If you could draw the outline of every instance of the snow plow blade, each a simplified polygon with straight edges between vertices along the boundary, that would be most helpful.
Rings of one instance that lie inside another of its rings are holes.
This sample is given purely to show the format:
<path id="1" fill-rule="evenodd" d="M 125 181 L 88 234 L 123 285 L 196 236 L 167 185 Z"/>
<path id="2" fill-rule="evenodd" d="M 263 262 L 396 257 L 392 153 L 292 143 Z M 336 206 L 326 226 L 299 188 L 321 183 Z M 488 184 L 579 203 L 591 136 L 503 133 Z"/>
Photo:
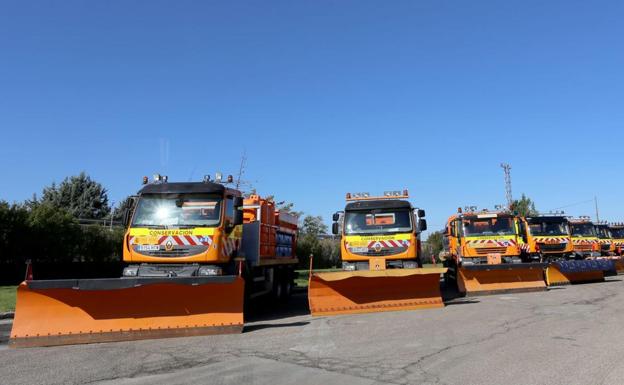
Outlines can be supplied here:
<path id="1" fill-rule="evenodd" d="M 118 341 L 231 333 L 241 333 L 243 325 L 243 310 L 244 280 L 236 276 L 209 277 L 141 278 L 24 281 L 18 288 L 15 316 L 9 342 L 10 347 L 31 347 Z"/>
<path id="2" fill-rule="evenodd" d="M 457 282 L 459 291 L 469 296 L 474 295 L 503 294 L 503 293 L 520 292 L 541 291 L 546 290 L 546 285 L 544 281 L 544 270 L 545 264 L 539 263 L 520 263 L 516 264 L 490 264 L 465 266 L 460 268 Z"/>
<path id="3" fill-rule="evenodd" d="M 334 272 L 324 273 L 314 273 L 310 278 L 308 298 L 312 316 L 409 310 L 425 308 L 435 308 L 444 306 L 441 295 L 440 286 L 440 275 L 446 272 L 446 268 L 426 268 L 424 269 L 393 269 L 377 271 Z"/>
<path id="4" fill-rule="evenodd" d="M 549 265 L 546 270 L 546 281 L 549 286 L 557 286 L 575 283 L 602 282 L 606 275 L 615 275 L 616 266 L 614 260 L 582 260 L 560 261 L 554 262 Z"/>

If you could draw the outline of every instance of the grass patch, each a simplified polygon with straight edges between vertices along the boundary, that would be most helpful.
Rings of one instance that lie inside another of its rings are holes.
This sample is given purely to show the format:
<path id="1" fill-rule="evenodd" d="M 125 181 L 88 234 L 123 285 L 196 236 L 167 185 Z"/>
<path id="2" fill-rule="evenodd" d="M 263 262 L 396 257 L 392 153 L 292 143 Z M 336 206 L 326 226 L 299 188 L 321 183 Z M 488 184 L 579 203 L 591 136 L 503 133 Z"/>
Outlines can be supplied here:
<path id="1" fill-rule="evenodd" d="M 16 292 L 17 286 L 0 286 L 0 312 L 6 312 L 15 310 L 16 296 Z"/>
<path id="2" fill-rule="evenodd" d="M 301 270 L 295 270 L 298 274 L 298 278 L 295 279 L 295 282 L 296 286 L 301 287 L 307 287 L 308 283 L 309 269 L 303 269 Z M 325 269 L 315 269 L 314 272 L 324 272 L 343 271 L 339 268 L 329 268 Z"/>
<path id="3" fill-rule="evenodd" d="M 303 269 L 301 270 L 295 270 L 298 274 L 298 278 L 295 279 L 296 286 L 301 287 L 308 287 L 308 281 L 309 269 Z M 329 268 L 327 269 L 315 269 L 314 272 L 326 272 L 343 271 L 339 268 Z M 438 268 L 442 267 L 441 262 L 434 266 L 433 264 L 429 263 L 424 263 L 422 268 L 432 268 L 436 267 Z"/>

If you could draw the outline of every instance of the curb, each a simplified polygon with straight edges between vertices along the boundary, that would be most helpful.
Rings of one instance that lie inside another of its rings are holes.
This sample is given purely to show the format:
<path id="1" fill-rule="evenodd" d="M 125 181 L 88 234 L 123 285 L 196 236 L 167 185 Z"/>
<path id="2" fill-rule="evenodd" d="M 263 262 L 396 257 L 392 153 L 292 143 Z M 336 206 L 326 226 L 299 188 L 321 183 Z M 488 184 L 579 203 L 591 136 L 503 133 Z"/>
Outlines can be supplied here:
<path id="1" fill-rule="evenodd" d="M 13 319 L 14 317 L 14 312 L 3 312 L 5 313 L 0 313 L 0 319 Z"/>

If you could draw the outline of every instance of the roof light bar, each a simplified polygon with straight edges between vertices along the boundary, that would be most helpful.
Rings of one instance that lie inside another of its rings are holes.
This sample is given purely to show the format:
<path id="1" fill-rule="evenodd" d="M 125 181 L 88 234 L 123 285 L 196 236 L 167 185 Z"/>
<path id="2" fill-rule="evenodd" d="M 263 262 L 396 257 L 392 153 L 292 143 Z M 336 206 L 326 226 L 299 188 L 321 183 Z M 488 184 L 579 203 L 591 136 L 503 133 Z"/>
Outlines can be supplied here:
<path id="1" fill-rule="evenodd" d="M 396 190 L 398 191 L 384 191 L 383 196 L 373 196 L 368 192 L 355 192 L 346 194 L 346 200 L 349 201 L 357 200 L 390 199 L 401 199 L 401 198 L 405 199 L 409 198 L 408 194 L 408 190 L 403 190 L 403 192 Z"/>

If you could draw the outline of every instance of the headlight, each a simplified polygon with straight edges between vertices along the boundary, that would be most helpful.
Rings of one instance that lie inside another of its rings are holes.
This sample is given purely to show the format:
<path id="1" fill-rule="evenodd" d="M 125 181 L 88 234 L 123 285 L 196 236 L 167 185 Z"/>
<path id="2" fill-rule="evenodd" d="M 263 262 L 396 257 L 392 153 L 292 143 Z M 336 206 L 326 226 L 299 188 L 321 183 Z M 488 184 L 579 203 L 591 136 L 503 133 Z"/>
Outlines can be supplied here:
<path id="1" fill-rule="evenodd" d="M 354 263 L 344 262 L 342 264 L 342 269 L 346 271 L 354 271 L 356 270 L 356 266 Z"/>
<path id="2" fill-rule="evenodd" d="M 221 267 L 215 266 L 203 266 L 199 268 L 198 273 L 199 276 L 215 276 L 222 275 L 223 272 Z"/>
<path id="3" fill-rule="evenodd" d="M 126 277 L 133 277 L 138 275 L 138 269 L 140 269 L 136 266 L 130 266 L 123 269 L 123 276 Z"/>
<path id="4" fill-rule="evenodd" d="M 403 268 L 408 269 L 415 269 L 418 267 L 416 262 L 414 261 L 403 261 Z"/>

